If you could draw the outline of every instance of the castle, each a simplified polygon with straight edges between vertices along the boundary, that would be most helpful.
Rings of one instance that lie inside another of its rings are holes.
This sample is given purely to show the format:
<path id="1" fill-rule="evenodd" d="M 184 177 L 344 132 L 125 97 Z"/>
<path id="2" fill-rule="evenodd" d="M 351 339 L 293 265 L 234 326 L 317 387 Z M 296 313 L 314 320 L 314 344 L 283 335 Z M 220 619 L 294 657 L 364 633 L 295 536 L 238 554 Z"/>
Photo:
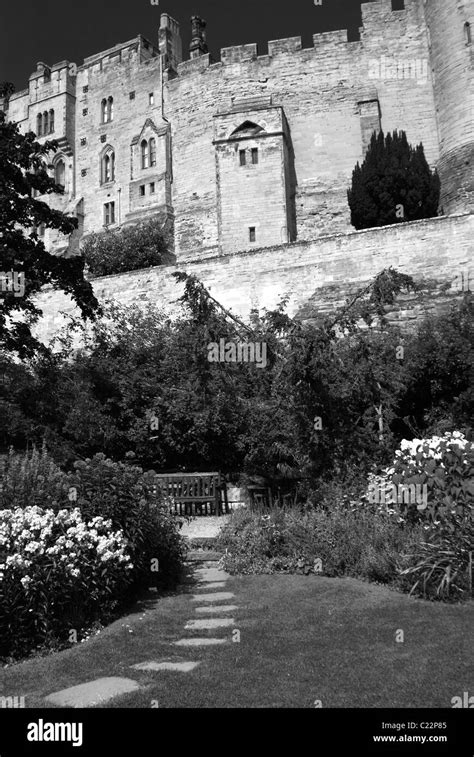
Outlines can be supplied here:
<path id="1" fill-rule="evenodd" d="M 60 148 L 53 161 L 56 180 L 65 187 L 64 195 L 47 198 L 55 207 L 78 217 L 79 230 L 69 239 L 45 230 L 45 244 L 54 252 L 71 254 L 88 234 L 118 227 L 157 214 L 166 218 L 173 232 L 176 265 L 198 264 L 212 279 L 221 278 L 222 266 L 240 256 L 242 275 L 252 259 L 264 274 L 267 257 L 296 264 L 300 251 L 317 250 L 312 272 L 332 263 L 343 247 L 346 251 L 345 279 L 358 272 L 349 257 L 359 245 L 351 225 L 346 193 L 355 164 L 362 161 L 373 131 L 405 130 L 410 144 L 423 143 L 429 165 L 438 169 L 441 181 L 440 218 L 421 223 L 385 227 L 384 248 L 390 261 L 407 252 L 405 235 L 411 236 L 411 250 L 420 249 L 419 269 L 441 239 L 443 250 L 455 237 L 460 259 L 443 260 L 445 269 L 470 265 L 474 195 L 474 0 L 405 0 L 403 9 L 395 10 L 394 0 L 376 0 L 362 5 L 362 23 L 357 40 L 348 41 L 347 30 L 314 34 L 312 47 L 303 48 L 299 36 L 268 42 L 268 52 L 260 55 L 254 43 L 221 49 L 219 62 L 211 60 L 206 41 L 206 22 L 194 15 L 188 61 L 183 59 L 179 23 L 163 13 L 156 43 L 141 36 L 85 59 L 80 66 L 65 60 L 50 67 L 39 62 L 27 89 L 12 95 L 0 105 L 24 132 L 33 130 L 40 140 L 57 139 Z M 331 252 L 319 260 L 329 237 Z M 279 268 L 282 286 L 289 277 Z"/>

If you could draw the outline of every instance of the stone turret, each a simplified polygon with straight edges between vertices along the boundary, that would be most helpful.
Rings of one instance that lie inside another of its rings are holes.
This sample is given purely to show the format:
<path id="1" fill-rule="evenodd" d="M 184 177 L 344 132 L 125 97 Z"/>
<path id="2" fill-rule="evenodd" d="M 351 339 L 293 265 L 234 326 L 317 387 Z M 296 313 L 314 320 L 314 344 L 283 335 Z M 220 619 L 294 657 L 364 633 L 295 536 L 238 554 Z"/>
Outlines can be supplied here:
<path id="1" fill-rule="evenodd" d="M 170 68 L 176 71 L 178 64 L 182 62 L 182 42 L 180 34 L 180 28 L 179 23 L 172 18 L 167 14 L 161 14 L 160 25 L 158 36 L 159 38 L 159 48 L 160 52 L 163 57 L 163 68 L 166 69 Z"/>
<path id="2" fill-rule="evenodd" d="M 474 0 L 418 0 L 423 3 L 428 32 L 431 66 L 433 78 L 440 146 L 439 172 L 441 180 L 441 204 L 445 214 L 460 212 L 474 212 Z"/>
<path id="3" fill-rule="evenodd" d="M 208 47 L 206 41 L 206 34 L 205 30 L 206 26 L 206 21 L 195 15 L 191 17 L 192 30 L 191 41 L 189 48 L 191 59 L 204 55 L 208 53 Z"/>

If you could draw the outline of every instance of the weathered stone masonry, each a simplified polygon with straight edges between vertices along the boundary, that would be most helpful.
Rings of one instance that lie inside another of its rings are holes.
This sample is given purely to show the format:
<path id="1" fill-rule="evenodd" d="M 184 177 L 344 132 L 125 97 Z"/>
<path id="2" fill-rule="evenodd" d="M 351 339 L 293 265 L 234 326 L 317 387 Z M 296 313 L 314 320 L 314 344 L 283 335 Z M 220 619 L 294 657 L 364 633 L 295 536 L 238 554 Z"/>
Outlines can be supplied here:
<path id="1" fill-rule="evenodd" d="M 382 269 L 392 266 L 402 272 L 413 276 L 421 288 L 419 292 L 400 298 L 390 317 L 405 327 L 412 320 L 430 311 L 444 309 L 467 289 L 470 273 L 470 289 L 474 289 L 472 267 L 474 228 L 474 215 L 466 214 L 368 230 L 323 237 L 316 240 L 261 249 L 163 267 L 158 267 L 95 279 L 92 283 L 96 295 L 100 300 L 113 299 L 125 305 L 152 303 L 172 314 L 178 311 L 177 300 L 184 291 L 171 274 L 176 271 L 185 271 L 196 276 L 206 284 L 213 296 L 237 315 L 247 319 L 252 308 L 274 308 L 283 295 L 291 294 L 287 312 L 305 319 L 316 318 L 343 303 Z M 38 332 L 41 339 L 48 340 L 65 321 L 60 314 L 77 312 L 70 298 L 62 293 L 49 290 L 42 295 L 38 303 L 45 313 Z"/>
<path id="2" fill-rule="evenodd" d="M 45 243 L 58 253 L 75 254 L 82 236 L 161 213 L 173 224 L 177 269 L 190 267 L 242 314 L 254 304 L 273 301 L 271 292 L 292 288 L 296 310 L 317 294 L 320 307 L 328 307 L 373 267 L 372 262 L 395 258 L 402 238 L 408 245 L 402 252 L 403 265 L 423 277 L 433 266 L 431 249 L 442 250 L 444 278 L 455 274 L 466 256 L 466 230 L 473 230 L 464 213 L 474 213 L 474 0 L 405 0 L 405 10 L 392 11 L 392 0 L 377 0 L 363 5 L 359 40 L 348 42 L 346 30 L 313 35 L 313 46 L 303 49 L 300 37 L 271 41 L 262 55 L 254 43 L 221 49 L 219 61 L 212 61 L 207 49 L 205 22 L 194 16 L 190 58 L 183 62 L 179 23 L 163 13 L 156 45 L 141 36 L 86 59 L 80 67 L 65 60 L 51 67 L 39 62 L 27 88 L 0 104 L 23 131 L 36 130 L 39 113 L 54 110 L 54 133 L 39 137 L 59 139 L 60 151 L 53 160 L 64 162 L 65 196 L 49 199 L 56 207 L 79 216 L 79 230 L 70 240 L 46 233 Z M 441 212 L 448 217 L 420 225 L 398 226 L 361 234 L 352 234 L 346 192 L 355 163 L 362 160 L 373 130 L 405 129 L 412 145 L 422 141 L 429 164 L 438 168 L 442 182 Z M 107 280 L 123 282 L 147 280 L 151 275 L 156 292 L 174 297 L 169 267 Z M 375 251 L 373 242 L 384 244 L 384 251 Z M 334 268 L 334 290 L 328 272 Z"/>

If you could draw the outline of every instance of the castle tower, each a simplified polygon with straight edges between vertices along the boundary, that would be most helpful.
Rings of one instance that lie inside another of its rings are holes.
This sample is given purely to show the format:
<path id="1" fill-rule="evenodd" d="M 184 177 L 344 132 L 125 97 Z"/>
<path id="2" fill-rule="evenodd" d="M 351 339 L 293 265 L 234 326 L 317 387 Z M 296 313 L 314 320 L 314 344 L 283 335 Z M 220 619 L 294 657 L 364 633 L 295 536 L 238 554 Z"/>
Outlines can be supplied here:
<path id="1" fill-rule="evenodd" d="M 431 66 L 433 78 L 440 145 L 440 158 L 438 168 L 441 180 L 441 205 L 445 214 L 465 212 L 474 212 L 474 0 L 418 0 L 423 3 L 428 33 Z"/>

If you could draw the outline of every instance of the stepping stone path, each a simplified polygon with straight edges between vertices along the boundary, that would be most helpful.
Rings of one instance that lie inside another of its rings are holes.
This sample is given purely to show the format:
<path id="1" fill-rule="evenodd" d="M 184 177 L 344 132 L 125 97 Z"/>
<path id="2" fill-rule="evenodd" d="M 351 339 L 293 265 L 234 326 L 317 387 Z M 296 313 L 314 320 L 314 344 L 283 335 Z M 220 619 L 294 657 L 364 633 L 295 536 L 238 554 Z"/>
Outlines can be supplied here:
<path id="1" fill-rule="evenodd" d="M 53 693 L 46 697 L 46 701 L 51 704 L 67 707 L 77 708 L 93 706 L 107 701 L 117 696 L 137 690 L 141 687 L 136 681 L 130 679 L 118 677 L 107 677 L 98 679 Z"/>
<path id="2" fill-rule="evenodd" d="M 192 601 L 206 604 L 194 608 L 197 613 L 210 615 L 236 611 L 239 606 L 232 604 L 213 604 L 230 600 L 235 596 L 232 592 L 214 591 L 225 587 L 228 574 L 224 571 L 215 567 L 214 563 L 221 558 L 221 554 L 204 550 L 195 550 L 188 553 L 188 564 L 195 565 L 201 563 L 201 567 L 194 567 L 194 573 L 199 582 L 196 590 L 209 592 L 192 595 Z M 136 691 L 142 688 L 135 680 L 121 677 L 104 677 L 50 694 L 45 699 L 46 703 L 64 707 L 93 707 L 121 695 Z M 141 662 L 130 666 L 133 670 L 159 672 L 165 671 L 190 672 L 200 665 L 201 661 L 177 661 L 166 659 Z M 235 626 L 236 620 L 232 617 L 203 617 L 189 620 L 184 627 L 186 631 L 208 631 L 221 628 L 225 629 Z M 205 636 L 201 637 L 190 636 L 171 643 L 175 646 L 192 648 L 224 645 L 230 642 L 230 636 L 216 637 Z"/>

